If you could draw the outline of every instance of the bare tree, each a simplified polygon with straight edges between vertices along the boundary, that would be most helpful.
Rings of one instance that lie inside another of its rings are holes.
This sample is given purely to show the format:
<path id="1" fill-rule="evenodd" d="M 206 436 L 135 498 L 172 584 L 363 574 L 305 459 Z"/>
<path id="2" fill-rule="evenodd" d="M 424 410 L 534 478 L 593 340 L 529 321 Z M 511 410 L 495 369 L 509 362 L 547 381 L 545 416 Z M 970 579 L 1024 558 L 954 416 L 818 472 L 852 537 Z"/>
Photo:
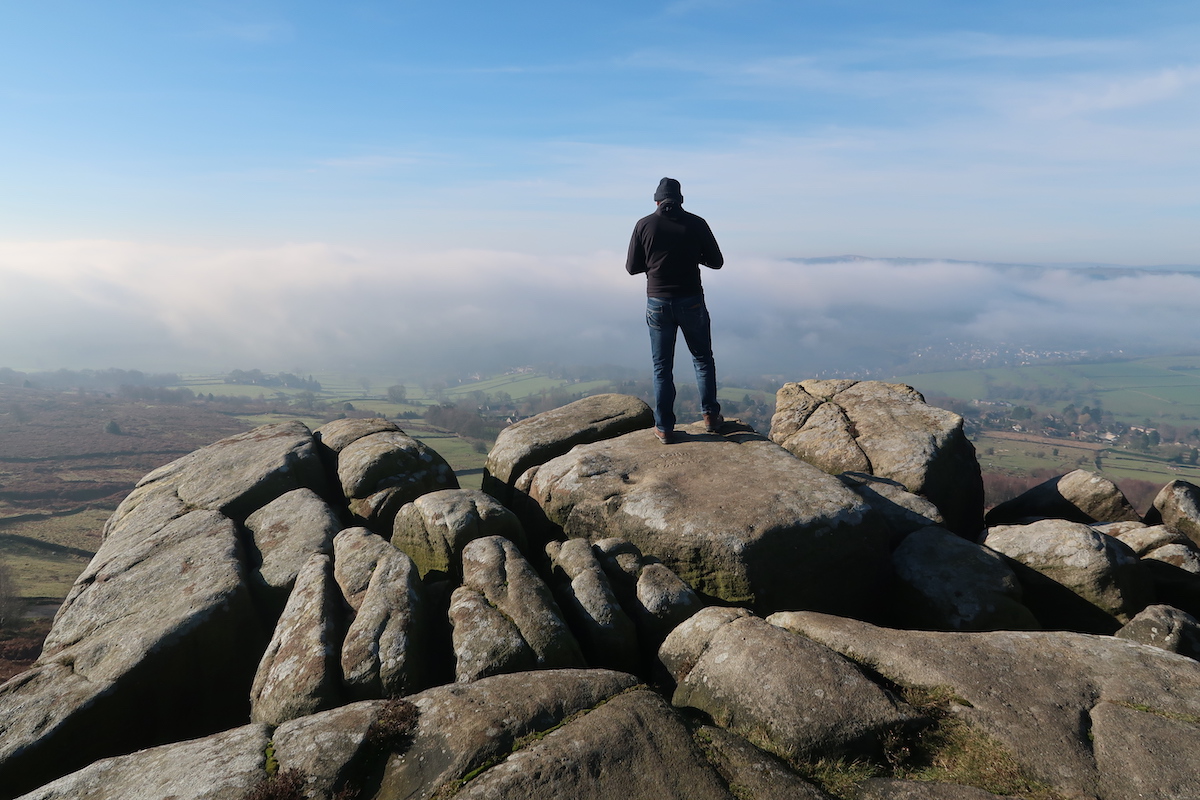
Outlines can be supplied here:
<path id="1" fill-rule="evenodd" d="M 23 604 L 19 595 L 15 577 L 8 564 L 0 562 L 0 628 L 12 627 L 20 620 Z"/>

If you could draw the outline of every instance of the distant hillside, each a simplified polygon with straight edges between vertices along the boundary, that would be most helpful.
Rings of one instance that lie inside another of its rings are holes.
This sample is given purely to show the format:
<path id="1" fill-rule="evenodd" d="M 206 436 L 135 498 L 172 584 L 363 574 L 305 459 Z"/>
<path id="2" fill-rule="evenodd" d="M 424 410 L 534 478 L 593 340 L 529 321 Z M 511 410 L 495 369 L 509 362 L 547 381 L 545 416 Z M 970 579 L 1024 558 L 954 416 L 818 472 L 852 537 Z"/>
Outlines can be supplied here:
<path id="1" fill-rule="evenodd" d="M 1174 264 L 1138 266 L 1124 265 L 1095 262 L 1052 262 L 1020 263 L 960 260 L 943 258 L 875 257 L 848 254 L 835 256 L 794 258 L 784 259 L 791 262 L 803 264 L 825 264 L 871 262 L 881 262 L 900 266 L 922 264 L 933 262 L 953 264 L 978 265 L 996 268 L 1054 269 L 1089 270 L 1113 272 L 1200 272 L 1200 265 Z"/>

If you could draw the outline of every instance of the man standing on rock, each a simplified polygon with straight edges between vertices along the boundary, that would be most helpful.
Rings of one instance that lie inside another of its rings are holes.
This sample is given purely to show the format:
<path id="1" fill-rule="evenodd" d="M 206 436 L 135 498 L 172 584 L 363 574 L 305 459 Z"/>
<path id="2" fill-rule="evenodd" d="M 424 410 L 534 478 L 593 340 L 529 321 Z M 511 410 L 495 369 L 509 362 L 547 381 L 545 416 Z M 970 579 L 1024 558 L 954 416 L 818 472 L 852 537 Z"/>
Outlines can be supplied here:
<path id="1" fill-rule="evenodd" d="M 704 219 L 684 210 L 680 184 L 676 179 L 662 178 L 654 196 L 657 210 L 637 222 L 630 242 L 626 267 L 630 274 L 646 273 L 647 277 L 647 322 L 650 334 L 653 366 L 655 434 L 663 444 L 671 443 L 675 424 L 674 405 L 676 394 L 673 378 L 674 356 L 677 330 L 681 330 L 693 360 L 705 426 L 708 433 L 717 432 L 724 422 L 717 399 L 715 369 L 711 344 L 710 321 L 703 294 L 699 265 L 720 270 L 724 260 L 711 229 Z"/>

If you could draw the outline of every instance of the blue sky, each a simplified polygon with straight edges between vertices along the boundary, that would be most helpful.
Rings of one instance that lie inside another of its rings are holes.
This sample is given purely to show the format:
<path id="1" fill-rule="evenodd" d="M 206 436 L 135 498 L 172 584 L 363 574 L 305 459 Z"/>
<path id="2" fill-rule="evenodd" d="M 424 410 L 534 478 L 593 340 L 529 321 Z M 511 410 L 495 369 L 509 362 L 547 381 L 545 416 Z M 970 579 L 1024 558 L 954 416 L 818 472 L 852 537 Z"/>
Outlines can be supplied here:
<path id="1" fill-rule="evenodd" d="M 465 286 L 502 264 L 523 290 L 559 303 L 573 291 L 634 302 L 639 288 L 619 273 L 629 232 L 663 174 L 681 179 L 689 208 L 709 219 L 735 270 L 738 263 L 841 254 L 1034 263 L 1090 261 L 1144 266 L 1200 263 L 1200 6 L 1192 2 L 776 2 L 772 0 L 572 3 L 46 2 L 0 8 L 0 255 L 0 364 L 70 366 L 70 321 L 119 317 L 129 333 L 96 343 L 98 366 L 132 366 L 122 347 L 165 335 L 180 346 L 163 357 L 200 358 L 191 329 L 225 322 L 233 291 L 267 292 L 280 285 L 314 298 L 344 278 L 425 281 L 430 294 Z M 60 330 L 28 333 L 17 347 L 3 318 L 16 319 L 34 296 L 45 299 Z M 456 314 L 485 313 L 494 294 L 447 306 Z M 329 329 L 327 340 L 396 335 L 386 326 L 371 333 Z M 283 303 L 269 314 L 275 325 L 301 325 Z M 244 358 L 284 356 L 250 347 Z M 771 293 L 768 269 L 761 285 L 740 288 Z M 205 358 L 238 360 L 224 350 Z"/>

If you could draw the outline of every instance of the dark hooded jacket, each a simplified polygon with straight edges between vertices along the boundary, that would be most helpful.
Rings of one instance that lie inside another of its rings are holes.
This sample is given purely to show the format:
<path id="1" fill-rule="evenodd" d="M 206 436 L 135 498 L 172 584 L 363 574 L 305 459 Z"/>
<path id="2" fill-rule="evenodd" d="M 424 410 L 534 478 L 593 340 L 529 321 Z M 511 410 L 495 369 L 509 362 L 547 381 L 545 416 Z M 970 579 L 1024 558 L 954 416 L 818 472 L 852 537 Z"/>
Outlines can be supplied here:
<path id="1" fill-rule="evenodd" d="M 629 247 L 626 268 L 630 274 L 647 273 L 647 295 L 651 297 L 674 298 L 693 296 L 703 294 L 699 265 L 719 269 L 723 266 L 724 260 L 711 229 L 704 219 L 686 211 L 675 200 L 664 200 L 653 213 L 641 219 L 636 223 Z"/>

